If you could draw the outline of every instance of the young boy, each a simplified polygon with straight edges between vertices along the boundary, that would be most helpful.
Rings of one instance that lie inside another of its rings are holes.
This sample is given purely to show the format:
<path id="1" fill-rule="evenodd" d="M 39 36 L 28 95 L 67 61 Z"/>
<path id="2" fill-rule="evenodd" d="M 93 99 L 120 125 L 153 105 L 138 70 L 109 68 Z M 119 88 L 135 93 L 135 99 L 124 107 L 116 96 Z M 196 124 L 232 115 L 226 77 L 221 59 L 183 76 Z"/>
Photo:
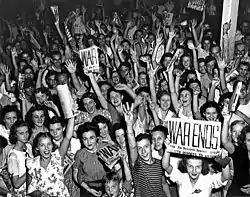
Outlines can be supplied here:
<path id="1" fill-rule="evenodd" d="M 117 172 L 112 171 L 108 173 L 107 174 L 104 178 L 104 184 L 105 194 L 101 196 L 103 197 L 130 197 L 131 192 L 132 188 L 131 181 L 132 183 L 132 177 L 130 169 L 128 164 L 126 160 L 127 156 L 124 152 L 125 151 L 121 151 L 121 159 L 123 164 L 123 168 L 125 176 L 125 181 L 122 181 L 122 179 Z"/>

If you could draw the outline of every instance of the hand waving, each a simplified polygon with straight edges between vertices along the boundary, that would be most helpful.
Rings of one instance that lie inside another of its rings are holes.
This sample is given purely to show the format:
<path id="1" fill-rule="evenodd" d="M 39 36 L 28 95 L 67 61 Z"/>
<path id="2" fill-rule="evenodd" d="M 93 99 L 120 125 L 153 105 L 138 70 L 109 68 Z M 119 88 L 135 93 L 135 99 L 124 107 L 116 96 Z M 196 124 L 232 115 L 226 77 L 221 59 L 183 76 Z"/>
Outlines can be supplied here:
<path id="1" fill-rule="evenodd" d="M 71 60 L 66 60 L 65 63 L 66 65 L 65 66 L 69 72 L 70 73 L 72 74 L 76 72 L 76 62 L 72 62 Z"/>

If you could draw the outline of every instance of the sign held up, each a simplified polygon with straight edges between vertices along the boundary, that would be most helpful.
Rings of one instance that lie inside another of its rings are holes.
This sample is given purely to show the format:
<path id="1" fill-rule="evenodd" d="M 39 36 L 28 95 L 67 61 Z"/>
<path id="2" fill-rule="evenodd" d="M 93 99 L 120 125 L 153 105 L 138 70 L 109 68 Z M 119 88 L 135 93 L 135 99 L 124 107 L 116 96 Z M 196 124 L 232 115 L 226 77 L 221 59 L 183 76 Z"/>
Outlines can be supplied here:
<path id="1" fill-rule="evenodd" d="M 205 7 L 205 0 L 189 0 L 187 8 L 190 8 L 194 10 L 202 12 Z"/>
<path id="2" fill-rule="evenodd" d="M 99 72 L 99 63 L 98 48 L 95 46 L 91 47 L 88 48 L 84 49 L 83 49 L 79 51 L 79 55 L 85 69 L 86 67 L 87 69 L 87 70 L 97 73 Z"/>
<path id="3" fill-rule="evenodd" d="M 168 129 L 170 137 L 170 152 L 187 155 L 192 155 L 194 156 L 211 158 L 218 156 L 220 150 L 220 146 L 221 138 L 220 140 L 221 127 L 221 123 L 212 121 L 188 120 L 184 120 L 177 118 L 171 118 L 163 123 Z"/>

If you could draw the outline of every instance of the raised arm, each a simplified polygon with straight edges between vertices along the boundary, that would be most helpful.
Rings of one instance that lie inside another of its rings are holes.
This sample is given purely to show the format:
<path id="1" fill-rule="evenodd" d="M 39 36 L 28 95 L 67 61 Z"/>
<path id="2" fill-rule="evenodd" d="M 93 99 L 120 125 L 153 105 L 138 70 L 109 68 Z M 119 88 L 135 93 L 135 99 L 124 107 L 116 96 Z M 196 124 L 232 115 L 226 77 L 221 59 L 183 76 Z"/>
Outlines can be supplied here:
<path id="1" fill-rule="evenodd" d="M 126 103 L 126 106 L 123 106 L 123 111 L 126 123 L 127 129 L 127 134 L 129 147 L 131 160 L 132 165 L 134 165 L 138 157 L 136 141 L 135 142 L 135 137 L 133 129 L 133 103 L 131 107 L 128 106 L 128 103 Z"/>
<path id="2" fill-rule="evenodd" d="M 171 99 L 176 113 L 178 113 L 179 109 L 179 105 L 177 95 L 174 84 L 173 69 L 173 65 L 171 65 L 172 69 L 171 67 L 168 71 L 168 73 L 169 87 L 171 95 Z"/>
<path id="3" fill-rule="evenodd" d="M 221 133 L 221 137 L 222 143 L 225 149 L 231 154 L 233 154 L 235 150 L 235 146 L 234 145 L 230 139 L 229 134 L 229 128 L 230 130 L 229 126 L 231 118 L 231 115 L 227 114 L 229 115 L 224 115 L 224 119 Z"/>
<path id="4" fill-rule="evenodd" d="M 164 142 L 166 149 L 165 147 L 165 151 L 162 159 L 162 166 L 165 171 L 169 174 L 171 174 L 173 170 L 173 167 L 170 163 L 170 158 L 169 145 L 170 143 L 168 139 L 166 138 Z"/>
<path id="5" fill-rule="evenodd" d="M 59 148 L 59 152 L 61 156 L 62 160 L 62 164 L 63 162 L 68 149 L 69 144 L 74 132 L 74 117 L 73 117 L 69 119 L 68 118 L 68 122 L 66 130 L 66 134 Z"/>

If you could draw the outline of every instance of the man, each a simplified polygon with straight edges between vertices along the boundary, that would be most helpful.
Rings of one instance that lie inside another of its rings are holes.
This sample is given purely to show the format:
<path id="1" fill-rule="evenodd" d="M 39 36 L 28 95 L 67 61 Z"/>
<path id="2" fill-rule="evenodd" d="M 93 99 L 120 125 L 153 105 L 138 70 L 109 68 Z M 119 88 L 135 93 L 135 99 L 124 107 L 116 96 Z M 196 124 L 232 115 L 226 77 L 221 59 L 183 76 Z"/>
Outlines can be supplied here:
<path id="1" fill-rule="evenodd" d="M 161 160 L 156 159 L 152 157 L 152 143 L 151 136 L 147 134 L 140 134 L 135 138 L 134 132 L 132 126 L 133 128 L 133 106 L 129 109 L 125 109 L 124 114 L 127 126 L 127 133 L 129 145 L 131 159 L 132 167 L 132 172 L 134 183 L 135 193 L 134 197 L 151 197 L 155 196 L 160 197 L 164 197 L 166 196 L 163 190 L 162 180 L 164 173 L 161 164 Z"/>

